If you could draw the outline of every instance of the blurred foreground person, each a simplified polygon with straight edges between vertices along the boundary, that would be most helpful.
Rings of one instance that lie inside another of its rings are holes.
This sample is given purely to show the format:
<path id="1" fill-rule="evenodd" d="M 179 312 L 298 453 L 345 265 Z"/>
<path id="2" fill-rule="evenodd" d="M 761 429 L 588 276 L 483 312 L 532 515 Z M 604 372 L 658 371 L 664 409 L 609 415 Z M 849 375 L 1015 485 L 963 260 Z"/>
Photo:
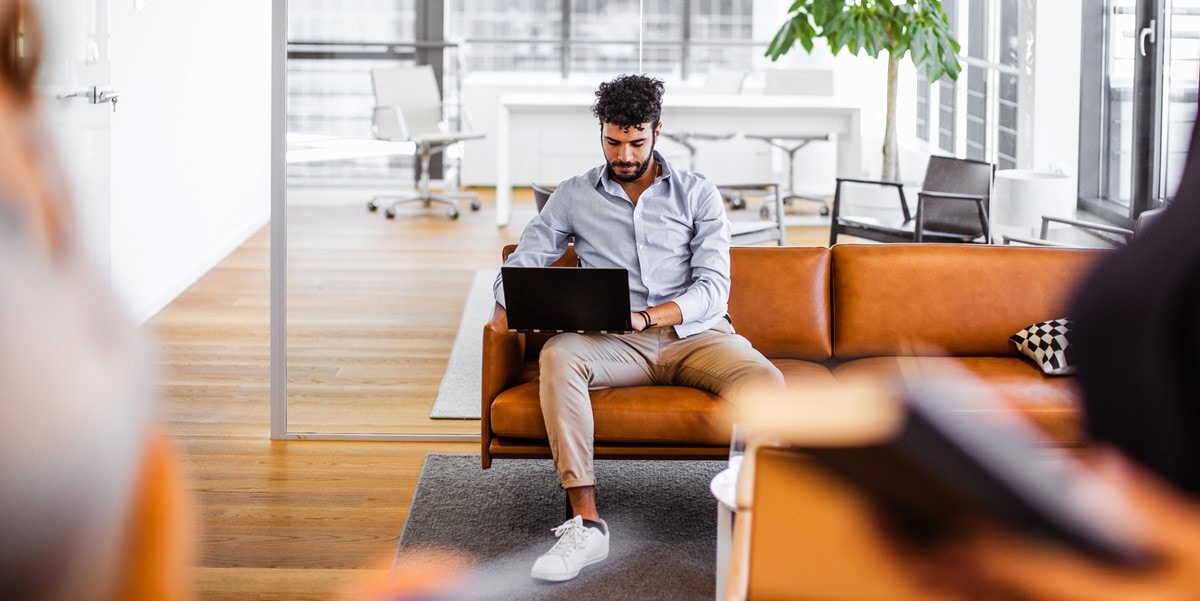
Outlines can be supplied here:
<path id="1" fill-rule="evenodd" d="M 1092 458 L 1101 474 L 1129 496 L 1141 515 L 1136 525 L 1145 546 L 1159 560 L 1145 569 L 1121 568 L 1017 533 L 997 525 L 988 525 L 963 542 L 929 552 L 908 550 L 903 555 L 917 558 L 916 567 L 931 579 L 974 595 L 1002 593 L 1025 599 L 1061 600 L 1200 599 L 1200 406 L 1200 138 L 1193 132 L 1187 165 L 1175 199 L 1160 218 L 1127 247 L 1103 259 L 1081 284 L 1072 303 L 1071 347 L 1078 371 L 1089 437 L 1104 448 Z"/>
<path id="2" fill-rule="evenodd" d="M 153 431 L 151 380 L 143 346 L 79 250 L 72 213 L 35 94 L 43 39 L 33 7 L 26 0 L 0 0 L 0 397 L 0 588 L 0 599 L 45 600 L 186 599 L 187 533 L 181 484 L 164 438 Z"/>

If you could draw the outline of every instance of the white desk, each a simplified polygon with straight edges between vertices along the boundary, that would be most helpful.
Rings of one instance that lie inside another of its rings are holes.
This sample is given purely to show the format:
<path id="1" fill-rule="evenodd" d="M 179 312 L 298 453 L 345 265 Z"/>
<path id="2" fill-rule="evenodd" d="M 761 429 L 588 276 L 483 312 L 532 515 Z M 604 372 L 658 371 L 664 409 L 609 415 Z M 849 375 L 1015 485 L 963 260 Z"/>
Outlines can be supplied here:
<path id="1" fill-rule="evenodd" d="M 862 178 L 860 110 L 856 105 L 824 97 L 730 95 L 668 95 L 664 97 L 663 118 L 664 127 L 676 131 L 730 130 L 743 134 L 831 134 L 837 144 L 837 176 Z M 520 132 L 521 140 L 548 146 L 550 151 L 540 154 L 559 161 L 553 177 L 560 180 L 581 173 L 602 162 L 599 137 L 599 124 L 589 112 L 594 96 L 590 94 L 506 93 L 501 95 L 497 104 L 496 139 L 496 200 L 498 225 L 507 226 L 512 208 L 512 162 L 514 132 Z M 565 153 L 577 149 L 588 151 L 585 164 Z M 569 141 L 553 137 L 564 132 L 570 133 Z"/>
<path id="2" fill-rule="evenodd" d="M 290 132 L 287 136 L 286 163 L 291 164 L 321 161 L 340 160 L 371 157 L 415 154 L 415 145 L 411 142 L 391 142 L 374 139 L 339 138 L 331 136 Z"/>

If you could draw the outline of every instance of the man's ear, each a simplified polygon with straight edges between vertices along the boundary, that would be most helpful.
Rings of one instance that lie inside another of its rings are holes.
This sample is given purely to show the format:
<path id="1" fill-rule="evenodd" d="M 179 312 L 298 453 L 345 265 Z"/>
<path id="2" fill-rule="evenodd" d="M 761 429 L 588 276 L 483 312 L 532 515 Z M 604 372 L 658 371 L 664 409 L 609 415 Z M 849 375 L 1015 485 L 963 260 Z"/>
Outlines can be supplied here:
<path id="1" fill-rule="evenodd" d="M 657 138 L 661 131 L 663 123 L 660 120 L 655 127 L 654 132 L 654 137 Z"/>

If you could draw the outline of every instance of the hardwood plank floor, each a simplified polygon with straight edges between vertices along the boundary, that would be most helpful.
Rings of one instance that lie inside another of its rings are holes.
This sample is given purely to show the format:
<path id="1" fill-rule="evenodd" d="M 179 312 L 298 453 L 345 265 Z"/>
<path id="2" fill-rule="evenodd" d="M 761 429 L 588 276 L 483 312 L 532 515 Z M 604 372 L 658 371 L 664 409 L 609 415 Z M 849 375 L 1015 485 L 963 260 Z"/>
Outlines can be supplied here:
<path id="1" fill-rule="evenodd" d="M 329 442 L 274 442 L 269 440 L 269 231 L 264 228 L 147 324 L 155 345 L 162 384 L 162 417 L 180 452 L 198 515 L 198 565 L 192 572 L 199 600 L 328 600 L 351 583 L 383 573 L 395 548 L 426 453 L 477 454 L 477 443 Z M 469 285 L 476 269 L 499 266 L 498 248 L 517 239 L 522 225 L 535 213 L 529 189 L 519 190 L 512 226 L 496 228 L 490 191 L 483 192 L 484 209 L 452 221 L 414 206 L 392 221 L 364 209 L 371 191 L 320 189 L 294 192 L 289 207 L 289 356 L 290 428 L 335 431 L 478 432 L 477 420 L 431 420 L 427 417 L 448 359 Z M 827 227 L 788 228 L 790 244 L 824 244 Z"/>

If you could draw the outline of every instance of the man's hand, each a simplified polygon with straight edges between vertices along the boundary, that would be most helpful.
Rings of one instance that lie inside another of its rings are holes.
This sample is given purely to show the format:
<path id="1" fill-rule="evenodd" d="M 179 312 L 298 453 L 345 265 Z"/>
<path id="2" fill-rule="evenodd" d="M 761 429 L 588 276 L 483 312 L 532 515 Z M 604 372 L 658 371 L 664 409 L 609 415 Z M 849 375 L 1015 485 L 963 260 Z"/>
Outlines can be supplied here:
<path id="1" fill-rule="evenodd" d="M 641 332 L 647 328 L 647 324 L 644 318 L 640 312 L 631 312 L 630 319 L 631 329 L 635 332 Z"/>
<path id="2" fill-rule="evenodd" d="M 650 327 L 663 326 L 673 326 L 683 322 L 681 311 L 676 303 L 672 301 L 655 307 L 649 307 L 644 311 L 631 313 L 630 321 L 631 327 L 635 332 L 641 332 Z"/>

